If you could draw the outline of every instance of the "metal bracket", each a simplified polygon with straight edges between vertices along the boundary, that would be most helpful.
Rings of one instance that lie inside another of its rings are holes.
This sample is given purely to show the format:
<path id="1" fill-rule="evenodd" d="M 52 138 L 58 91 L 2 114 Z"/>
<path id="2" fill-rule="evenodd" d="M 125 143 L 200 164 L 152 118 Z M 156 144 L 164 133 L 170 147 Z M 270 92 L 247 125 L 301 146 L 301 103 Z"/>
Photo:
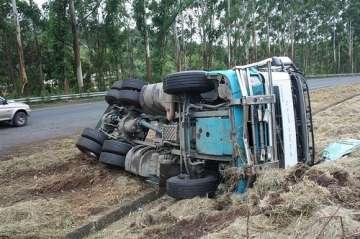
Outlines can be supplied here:
<path id="1" fill-rule="evenodd" d="M 270 104 L 274 104 L 275 102 L 275 96 L 273 95 L 256 95 L 252 96 L 244 96 L 240 99 L 233 99 L 230 101 L 230 105 L 232 106 L 237 105 L 251 105 Z"/>

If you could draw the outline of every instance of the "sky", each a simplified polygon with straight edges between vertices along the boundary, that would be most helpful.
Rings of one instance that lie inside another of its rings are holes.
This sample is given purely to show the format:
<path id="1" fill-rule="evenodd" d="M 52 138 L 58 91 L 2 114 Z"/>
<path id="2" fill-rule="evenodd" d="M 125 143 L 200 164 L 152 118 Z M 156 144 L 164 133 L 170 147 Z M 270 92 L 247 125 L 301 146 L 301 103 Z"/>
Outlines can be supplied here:
<path id="1" fill-rule="evenodd" d="M 48 0 L 34 0 L 34 1 L 41 9 L 42 4 Z"/>

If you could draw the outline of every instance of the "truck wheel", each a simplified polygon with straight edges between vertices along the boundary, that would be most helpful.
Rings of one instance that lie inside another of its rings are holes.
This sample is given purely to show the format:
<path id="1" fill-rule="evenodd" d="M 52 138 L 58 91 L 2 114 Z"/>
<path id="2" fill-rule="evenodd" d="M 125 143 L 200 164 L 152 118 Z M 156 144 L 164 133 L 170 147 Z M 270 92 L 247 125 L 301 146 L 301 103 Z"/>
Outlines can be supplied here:
<path id="1" fill-rule="evenodd" d="M 89 154 L 91 153 L 97 156 L 97 157 L 99 156 L 101 152 L 101 148 L 102 148 L 100 144 L 90 139 L 84 137 L 80 137 L 77 142 L 76 145 L 78 149 L 84 153 Z"/>
<path id="2" fill-rule="evenodd" d="M 207 196 L 211 197 L 215 194 L 217 187 L 219 183 L 218 177 L 212 174 L 209 174 L 202 178 L 191 179 L 188 175 L 180 175 L 172 177 L 167 180 L 166 187 L 167 194 L 172 197 L 176 199 L 187 199 L 192 198 L 198 196 L 202 197 Z"/>
<path id="3" fill-rule="evenodd" d="M 108 90 L 105 96 L 105 101 L 110 105 L 116 104 L 118 102 L 119 96 L 119 91 L 114 89 L 110 89 L 109 92 Z"/>
<path id="4" fill-rule="evenodd" d="M 124 168 L 125 166 L 125 156 L 107 152 L 101 152 L 99 160 L 100 162 L 109 166 L 113 166 L 121 168 Z"/>
<path id="5" fill-rule="evenodd" d="M 111 89 L 121 90 L 125 89 L 128 90 L 132 90 L 141 91 L 142 87 L 145 85 L 144 81 L 136 79 L 126 79 L 128 80 L 123 80 L 117 81 L 112 85 Z"/>
<path id="6" fill-rule="evenodd" d="M 17 111 L 19 112 L 16 112 L 13 118 L 13 125 L 17 127 L 19 127 L 23 126 L 27 124 L 27 115 L 26 113 L 22 111 Z"/>
<path id="7" fill-rule="evenodd" d="M 120 90 L 112 89 L 108 91 L 105 97 L 106 102 L 110 105 L 111 105 L 115 104 L 127 106 L 126 105 L 140 106 L 139 97 L 140 92 L 132 90 Z"/>
<path id="8" fill-rule="evenodd" d="M 126 155 L 126 154 L 132 147 L 133 146 L 124 142 L 120 142 L 115 140 L 105 140 L 103 145 L 102 150 L 103 152 L 107 152 L 120 155 Z"/>
<path id="9" fill-rule="evenodd" d="M 183 93 L 192 94 L 201 93 L 209 91 L 214 88 L 214 84 L 207 79 L 207 73 L 204 71 L 186 71 L 182 72 L 179 72 L 172 74 L 166 76 L 163 80 L 163 89 L 165 93 L 172 94 L 185 94 Z"/>
<path id="10" fill-rule="evenodd" d="M 98 130 L 90 128 L 85 128 L 82 133 L 81 136 L 85 137 L 86 138 L 90 139 L 96 142 L 101 145 L 103 144 L 107 137 L 104 133 Z"/>

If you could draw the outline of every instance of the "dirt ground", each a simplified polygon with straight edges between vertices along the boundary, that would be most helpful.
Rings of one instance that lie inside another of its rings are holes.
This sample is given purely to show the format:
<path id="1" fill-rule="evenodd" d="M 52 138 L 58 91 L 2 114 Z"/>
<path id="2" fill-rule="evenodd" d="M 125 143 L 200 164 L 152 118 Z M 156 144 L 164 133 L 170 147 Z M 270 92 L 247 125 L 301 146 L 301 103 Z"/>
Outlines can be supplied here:
<path id="1" fill-rule="evenodd" d="M 321 90 L 316 90 L 318 91 L 311 92 L 310 96 L 311 98 L 311 104 L 313 113 L 317 114 L 316 113 L 334 105 L 338 103 L 348 99 L 355 96 L 359 96 L 360 94 L 360 84 L 354 84 L 356 85 L 341 86 L 333 87 Z"/>
<path id="2" fill-rule="evenodd" d="M 325 162 L 310 168 L 300 166 L 285 170 L 270 170 L 261 175 L 257 180 L 254 187 L 245 194 L 228 194 L 218 195 L 215 199 L 199 198 L 177 201 L 166 195 L 141 208 L 88 238 L 96 238 L 321 238 L 360 238 L 360 151 L 335 162 Z M 77 137 L 65 138 L 19 148 L 13 155 L 0 157 L 0 238 L 59 238 L 72 229 L 116 206 L 122 205 L 142 195 L 152 189 L 143 180 L 121 171 L 110 170 L 98 164 L 92 159 L 80 154 L 74 146 Z M 352 97 L 360 93 L 360 85 L 348 87 L 341 87 L 312 92 L 311 98 L 315 114 L 314 119 L 317 153 L 321 152 L 325 145 L 338 139 L 350 137 L 360 139 L 360 109 L 359 104 L 360 96 Z M 334 103 L 349 99 L 337 105 Z"/>
<path id="3" fill-rule="evenodd" d="M 161 198 L 147 205 L 141 210 L 118 221 L 89 238 L 93 239 L 104 238 L 137 238 L 204 238 L 295 238 L 360 238 L 360 152 L 356 152 L 336 162 L 325 162 L 311 168 L 303 167 L 297 167 L 284 170 L 272 170 L 265 173 L 258 178 L 254 188 L 244 195 L 229 194 L 221 195 L 214 199 L 199 198 L 177 201 L 167 196 Z M 314 123 L 317 149 L 318 155 L 327 144 L 336 140 L 349 137 L 360 139 L 360 108 L 358 104 L 360 97 L 360 85 L 341 87 L 312 92 L 313 111 L 317 112 L 314 116 Z M 335 97 L 331 96 L 337 92 L 342 92 Z M 346 99 L 350 99 L 345 102 L 334 105 Z"/>
<path id="4" fill-rule="evenodd" d="M 0 238 L 61 238 L 65 233 L 111 208 L 131 201 L 149 191 L 149 187 L 143 183 L 143 181 L 124 172 L 104 168 L 92 159 L 81 154 L 74 146 L 77 136 L 68 139 L 54 140 L 39 145 L 27 146 L 14 155 L 0 158 Z"/>

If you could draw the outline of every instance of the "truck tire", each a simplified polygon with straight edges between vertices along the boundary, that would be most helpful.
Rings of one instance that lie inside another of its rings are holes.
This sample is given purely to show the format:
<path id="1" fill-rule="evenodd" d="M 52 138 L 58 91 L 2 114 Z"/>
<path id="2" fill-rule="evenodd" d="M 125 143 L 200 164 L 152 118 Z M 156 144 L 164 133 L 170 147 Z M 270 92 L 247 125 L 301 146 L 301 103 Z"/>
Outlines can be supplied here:
<path id="1" fill-rule="evenodd" d="M 23 111 L 19 111 L 17 112 L 16 112 L 13 118 L 13 125 L 17 127 L 25 126 L 27 123 L 27 114 Z"/>
<path id="2" fill-rule="evenodd" d="M 117 103 L 119 98 L 120 98 L 119 94 L 120 94 L 118 90 L 113 89 L 109 89 L 111 90 L 108 90 L 105 96 L 105 101 L 110 105 L 118 104 Z"/>
<path id="3" fill-rule="evenodd" d="M 100 155 L 102 146 L 98 143 L 90 139 L 84 137 L 80 137 L 77 142 L 76 145 L 77 148 L 84 153 L 89 154 L 91 153 L 97 156 L 97 157 Z"/>
<path id="4" fill-rule="evenodd" d="M 219 181 L 217 175 L 209 174 L 202 178 L 190 179 L 188 175 L 180 175 L 172 177 L 167 180 L 166 187 L 167 194 L 172 197 L 176 199 L 187 199 L 192 198 L 198 196 L 202 197 L 207 196 L 211 197 L 215 194 Z"/>
<path id="5" fill-rule="evenodd" d="M 172 74 L 167 75 L 163 80 L 163 89 L 165 93 L 172 94 L 190 94 L 203 93 L 211 90 L 215 87 L 213 83 L 207 79 L 207 73 L 204 71 L 186 71 L 182 72 L 179 72 Z"/>
<path id="6" fill-rule="evenodd" d="M 102 163 L 109 166 L 113 166 L 121 168 L 124 168 L 125 166 L 125 157 L 124 155 L 120 155 L 107 152 L 101 152 L 99 160 Z"/>
<path id="7" fill-rule="evenodd" d="M 135 79 L 126 79 L 128 80 L 123 80 L 117 81 L 112 85 L 111 89 L 122 90 L 132 90 L 141 91 L 142 88 L 145 84 L 145 82 L 141 80 Z"/>
<path id="8" fill-rule="evenodd" d="M 139 107 L 140 106 L 139 97 L 140 93 L 138 91 L 132 90 L 122 90 L 110 89 L 107 93 L 105 97 L 106 102 L 110 105 L 116 104 L 119 105 L 125 106 L 130 105 Z"/>
<path id="9" fill-rule="evenodd" d="M 107 137 L 104 133 L 98 130 L 90 128 L 85 128 L 82 133 L 81 136 L 92 140 L 96 142 L 101 145 L 103 144 Z"/>
<path id="10" fill-rule="evenodd" d="M 121 155 L 126 155 L 126 154 L 132 147 L 133 146 L 124 142 L 120 142 L 115 140 L 105 140 L 101 151 L 106 152 Z"/>

